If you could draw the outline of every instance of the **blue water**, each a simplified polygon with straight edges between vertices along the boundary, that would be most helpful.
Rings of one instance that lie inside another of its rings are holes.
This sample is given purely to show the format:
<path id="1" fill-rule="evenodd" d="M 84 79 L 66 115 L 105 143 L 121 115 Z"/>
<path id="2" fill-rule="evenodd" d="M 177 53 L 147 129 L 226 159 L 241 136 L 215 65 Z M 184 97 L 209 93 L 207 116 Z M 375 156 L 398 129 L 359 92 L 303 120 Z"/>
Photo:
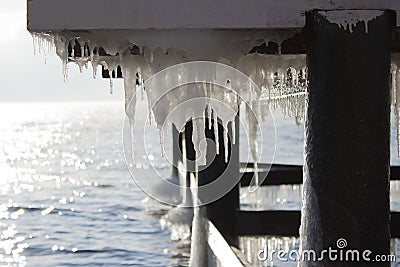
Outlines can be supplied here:
<path id="1" fill-rule="evenodd" d="M 122 151 L 122 133 L 123 105 L 97 104 L 23 104 L 19 105 L 1 105 L 1 113 L 5 115 L 1 118 L 0 143 L 0 265 L 25 266 L 66 266 L 172 266 L 174 263 L 168 250 L 177 246 L 169 239 L 169 231 L 161 229 L 157 216 L 150 215 L 141 202 L 146 196 L 135 184 L 127 170 Z M 160 168 L 161 172 L 169 173 L 169 168 Z"/>
<path id="2" fill-rule="evenodd" d="M 0 200 L 0 266 L 176 266 L 187 264 L 188 245 L 170 241 L 170 230 L 161 228 L 159 221 L 160 217 L 166 207 L 151 202 L 153 207 L 143 201 L 147 196 L 138 187 L 130 175 L 124 160 L 123 145 L 123 104 L 85 103 L 77 104 L 0 104 Z M 271 160 L 280 163 L 303 164 L 303 128 L 295 125 L 293 120 L 285 120 L 276 114 L 277 133 L 270 126 L 264 129 L 264 147 L 276 147 L 275 151 L 267 151 L 261 158 L 265 163 Z M 147 186 L 155 186 L 159 180 L 149 174 L 146 169 L 152 166 L 163 177 L 168 177 L 171 171 L 167 161 L 161 157 L 158 136 L 154 128 L 144 135 L 149 146 L 145 148 L 139 140 L 144 136 L 138 130 L 134 156 L 140 164 L 133 166 L 133 172 L 145 181 Z M 271 198 L 283 199 L 279 194 L 283 192 L 288 196 L 292 194 L 292 201 L 288 198 L 286 203 L 276 202 L 275 207 L 281 209 L 290 204 L 289 210 L 300 208 L 300 190 L 274 191 Z M 138 103 L 138 125 L 145 120 L 143 103 Z M 391 207 L 400 210 L 399 192 Z M 248 146 L 242 142 L 242 161 L 246 158 Z M 140 163 L 144 158 L 153 166 Z M 392 163 L 398 163 L 396 157 L 392 155 Z M 167 143 L 167 156 L 171 152 Z"/>

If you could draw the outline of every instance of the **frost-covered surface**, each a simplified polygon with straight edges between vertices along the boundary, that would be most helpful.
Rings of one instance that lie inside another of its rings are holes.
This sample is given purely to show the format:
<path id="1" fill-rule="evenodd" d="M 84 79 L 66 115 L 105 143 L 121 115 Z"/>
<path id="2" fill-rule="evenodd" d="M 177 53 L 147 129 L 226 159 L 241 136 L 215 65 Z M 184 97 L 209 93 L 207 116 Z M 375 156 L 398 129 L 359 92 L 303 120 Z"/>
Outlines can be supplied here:
<path id="1" fill-rule="evenodd" d="M 235 129 L 234 121 L 240 103 L 246 106 L 250 146 L 254 160 L 258 161 L 257 133 L 259 122 L 265 119 L 270 108 L 281 108 L 287 116 L 294 116 L 299 123 L 303 118 L 305 111 L 305 94 L 307 83 L 305 63 L 305 56 L 282 55 L 246 54 L 254 46 L 273 40 L 280 45 L 286 39 L 292 36 L 294 32 L 261 33 L 257 31 L 234 32 L 221 30 L 215 35 L 199 30 L 198 34 L 206 39 L 200 44 L 193 43 L 189 35 L 183 29 L 170 36 L 163 34 L 152 34 L 148 32 L 102 31 L 79 33 L 66 32 L 52 33 L 32 33 L 35 51 L 46 55 L 54 53 L 61 59 L 64 81 L 68 81 L 68 67 L 70 63 L 76 63 L 81 71 L 91 65 L 94 78 L 100 65 L 110 72 L 110 93 L 113 91 L 113 74 L 120 69 L 124 78 L 125 100 L 125 111 L 131 125 L 132 141 L 136 102 L 136 91 L 141 90 L 147 94 L 150 121 L 154 121 L 159 131 L 161 148 L 168 124 L 172 123 L 182 131 L 186 122 L 194 117 L 192 138 L 198 157 L 197 162 L 200 166 L 205 164 L 204 128 L 206 120 L 222 123 L 224 130 L 225 156 L 228 160 L 227 145 L 229 128 Z M 195 64 L 192 61 L 205 59 L 220 63 L 203 62 Z M 232 42 L 228 45 L 221 41 L 232 36 Z M 218 128 L 214 126 L 216 135 L 218 135 Z M 217 150 L 220 144 L 216 142 Z"/>
<path id="2" fill-rule="evenodd" d="M 337 24 L 341 28 L 342 26 L 344 30 L 348 30 L 352 33 L 354 28 L 358 23 L 362 22 L 365 26 L 365 32 L 368 33 L 368 23 L 373 20 L 382 15 L 384 12 L 380 10 L 333 10 L 331 11 L 320 11 L 320 15 L 321 14 L 326 17 L 329 22 Z"/>

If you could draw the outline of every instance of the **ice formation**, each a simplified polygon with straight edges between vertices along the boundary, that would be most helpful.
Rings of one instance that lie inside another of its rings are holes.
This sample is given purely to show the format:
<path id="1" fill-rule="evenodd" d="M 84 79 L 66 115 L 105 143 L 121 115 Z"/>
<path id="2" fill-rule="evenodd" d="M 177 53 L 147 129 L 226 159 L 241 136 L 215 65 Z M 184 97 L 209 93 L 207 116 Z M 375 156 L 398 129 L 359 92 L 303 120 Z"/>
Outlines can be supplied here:
<path id="1" fill-rule="evenodd" d="M 382 15 L 384 11 L 378 10 L 350 10 L 346 11 L 342 10 L 333 10 L 331 11 L 320 11 L 321 14 L 324 15 L 329 22 L 337 24 L 339 28 L 343 27 L 344 31 L 348 29 L 352 34 L 354 28 L 359 22 L 363 22 L 365 26 L 365 32 L 368 33 L 368 23 L 373 20 Z"/>
<path id="2" fill-rule="evenodd" d="M 46 56 L 54 54 L 54 36 L 49 34 L 37 33 L 32 33 L 34 52 L 35 56 L 38 52 L 40 54 L 44 54 L 45 58 L 45 63 L 46 61 Z"/>
<path id="3" fill-rule="evenodd" d="M 234 50 L 223 46 L 186 49 L 184 47 L 197 46 L 188 40 L 180 39 L 181 44 L 177 45 L 176 40 L 165 37 L 164 42 L 152 39 L 151 46 L 144 36 L 133 34 L 130 39 L 138 38 L 135 42 L 128 40 L 124 34 L 98 33 L 85 32 L 78 36 L 72 32 L 46 33 L 33 33 L 35 50 L 45 54 L 55 52 L 60 57 L 65 81 L 68 77 L 68 64 L 72 62 L 78 65 L 81 71 L 91 63 L 94 78 L 100 65 L 108 71 L 110 79 L 110 93 L 113 89 L 112 80 L 120 71 L 124 80 L 125 98 L 125 110 L 131 126 L 132 154 L 133 158 L 133 127 L 135 118 L 136 92 L 139 89 L 146 92 L 149 110 L 149 118 L 153 118 L 159 131 L 162 150 L 167 126 L 172 123 L 182 132 L 188 120 L 193 119 L 193 143 L 198 156 L 197 165 L 206 165 L 205 120 L 222 123 L 225 154 L 225 160 L 228 161 L 228 127 L 235 128 L 234 122 L 241 104 L 245 105 L 249 136 L 249 143 L 256 167 L 259 155 L 257 140 L 258 123 L 266 118 L 269 108 L 281 109 L 287 117 L 295 117 L 297 121 L 301 121 L 305 112 L 305 94 L 307 83 L 304 55 L 268 55 L 256 53 L 245 54 L 254 46 L 273 39 L 280 43 L 291 35 L 264 36 L 250 32 L 246 37 L 240 36 Z M 214 36 L 208 36 L 213 44 L 221 41 L 216 36 L 232 33 L 222 31 Z M 209 53 L 208 58 L 216 62 L 194 62 L 203 59 L 204 53 Z M 220 145 L 215 137 L 217 154 Z M 214 127 L 215 136 L 218 136 L 218 127 Z M 237 139 L 232 135 L 233 142 Z"/>

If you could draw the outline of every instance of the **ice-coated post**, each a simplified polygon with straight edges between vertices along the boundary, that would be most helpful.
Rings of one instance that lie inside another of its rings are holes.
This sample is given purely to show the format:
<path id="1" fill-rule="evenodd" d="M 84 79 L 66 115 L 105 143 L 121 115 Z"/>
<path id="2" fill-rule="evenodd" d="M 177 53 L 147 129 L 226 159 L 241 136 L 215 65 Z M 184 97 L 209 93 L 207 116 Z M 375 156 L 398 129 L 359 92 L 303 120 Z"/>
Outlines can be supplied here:
<path id="1" fill-rule="evenodd" d="M 228 158 L 228 162 L 225 162 L 224 145 L 224 141 L 223 137 L 224 129 L 220 123 L 216 126 L 213 122 L 210 130 L 208 126 L 209 121 L 206 120 L 207 156 L 206 154 L 207 168 L 203 169 L 198 172 L 198 181 L 199 187 L 209 184 L 216 180 L 225 181 L 233 185 L 229 191 L 225 191 L 222 187 L 218 188 L 218 183 L 213 187 L 213 191 L 221 191 L 220 198 L 206 205 L 206 216 L 214 225 L 230 245 L 238 247 L 238 238 L 236 234 L 236 216 L 239 209 L 239 183 L 234 182 L 238 181 L 239 169 L 239 139 L 233 144 L 231 128 L 229 125 Z M 204 202 L 209 200 L 210 195 L 207 191 L 199 188 L 199 199 Z M 214 127 L 218 127 L 219 150 L 219 154 L 216 154 Z M 238 130 L 239 124 L 238 116 L 236 116 L 235 125 L 236 136 L 239 136 Z"/>
<path id="2" fill-rule="evenodd" d="M 194 190 L 190 192 L 192 196 L 190 199 L 194 207 L 193 211 L 194 213 L 192 224 L 191 235 L 191 243 L 190 262 L 190 266 L 195 267 L 200 267 L 207 266 L 208 258 L 207 234 L 208 230 L 203 207 L 198 207 L 197 195 L 197 191 Z M 185 129 L 183 138 L 184 148 L 184 153 L 186 169 L 186 179 L 185 186 L 192 188 L 191 184 L 193 181 L 193 186 L 196 181 L 195 177 L 196 175 L 196 154 L 193 142 L 192 143 L 193 129 L 193 121 L 191 120 L 185 124 Z"/>
<path id="3" fill-rule="evenodd" d="M 182 201 L 185 205 L 189 205 L 193 206 L 193 201 L 191 189 L 190 190 L 191 184 L 191 176 L 193 176 L 195 172 L 195 166 L 196 154 L 192 140 L 193 130 L 193 125 L 192 121 L 188 121 L 185 126 L 185 130 L 180 135 L 180 139 L 182 150 L 182 156 L 184 161 L 184 165 L 186 169 L 185 177 L 181 177 L 184 179 L 181 184 L 183 190 L 182 195 L 183 193 L 183 201 Z"/>
<path id="4" fill-rule="evenodd" d="M 309 84 L 308 103 L 306 123 L 306 135 L 302 216 L 300 233 L 301 245 L 300 253 L 314 251 L 317 257 L 316 261 L 305 259 L 301 260 L 300 266 L 370 266 L 363 258 L 363 252 L 368 249 L 372 252 L 367 258 L 373 259 L 378 254 L 390 254 L 389 214 L 390 118 L 390 59 L 392 30 L 395 24 L 395 12 L 374 10 L 362 11 L 342 11 L 311 11 L 306 13 L 307 47 L 307 57 Z M 345 21 L 357 21 L 358 17 L 360 22 L 346 29 L 339 27 L 337 23 L 345 25 Z M 360 260 L 352 260 L 348 250 L 359 250 Z M 321 252 L 330 248 L 336 251 L 336 259 L 330 257 L 328 253 L 321 256 Z M 372 262 L 372 266 L 390 266 L 389 262 Z M 343 257 L 339 256 L 342 249 Z"/>

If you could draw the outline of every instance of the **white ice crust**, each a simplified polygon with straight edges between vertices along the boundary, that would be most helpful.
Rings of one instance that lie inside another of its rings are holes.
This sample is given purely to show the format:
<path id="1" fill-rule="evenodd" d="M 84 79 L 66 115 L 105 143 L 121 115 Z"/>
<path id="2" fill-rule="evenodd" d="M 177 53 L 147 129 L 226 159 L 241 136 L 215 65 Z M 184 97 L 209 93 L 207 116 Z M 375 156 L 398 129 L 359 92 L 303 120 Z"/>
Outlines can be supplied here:
<path id="1" fill-rule="evenodd" d="M 79 34 L 70 32 L 46 33 L 32 33 L 35 51 L 46 55 L 54 53 L 61 59 L 64 81 L 68 81 L 68 65 L 75 62 L 81 71 L 91 64 L 93 69 L 93 76 L 96 77 L 98 66 L 102 66 L 110 73 L 110 93 L 113 91 L 112 74 L 120 66 L 124 80 L 125 98 L 125 110 L 131 126 L 132 141 L 136 102 L 136 90 L 146 91 L 149 109 L 149 118 L 153 118 L 159 131 L 162 150 L 168 124 L 175 124 L 178 130 L 183 131 L 185 123 L 194 118 L 192 140 L 198 156 L 197 165 L 205 165 L 206 146 L 202 142 L 205 138 L 205 120 L 220 122 L 224 128 L 225 157 L 228 161 L 228 128 L 235 129 L 234 121 L 241 103 L 245 105 L 249 142 L 254 160 L 257 164 L 259 156 L 257 136 L 258 123 L 265 120 L 270 108 L 280 109 L 289 117 L 295 117 L 297 122 L 301 122 L 305 112 L 305 93 L 307 81 L 304 55 L 268 55 L 255 53 L 247 54 L 253 46 L 273 40 L 280 44 L 291 35 L 287 33 L 261 36 L 259 32 L 250 31 L 246 34 L 232 35 L 236 37 L 234 44 L 226 45 L 220 42 L 218 35 L 208 37 L 206 42 L 197 45 L 192 43 L 178 31 L 172 36 L 166 36 L 162 43 L 158 38 L 146 43 L 142 33 L 88 32 Z M 199 71 L 191 68 L 192 64 L 182 64 L 204 59 L 220 63 L 215 66 L 203 68 Z M 245 84 L 238 84 L 236 71 L 251 79 Z M 175 85 L 196 81 L 196 86 L 186 85 L 170 91 Z M 206 99 L 200 104 L 192 105 L 184 103 L 199 98 Z M 171 115 L 178 105 L 186 109 L 178 115 Z M 74 46 L 79 43 L 80 57 L 74 55 Z M 162 80 L 153 78 L 155 73 L 163 73 Z M 139 48 L 140 52 L 132 54 L 131 50 L 134 45 Z M 99 55 L 100 46 L 107 55 Z M 218 136 L 218 128 L 214 127 L 215 135 Z M 223 30 L 220 34 L 232 34 Z M 217 151 L 221 145 L 216 141 Z M 209 83 L 211 76 L 213 84 Z M 237 49 L 230 49 L 235 45 Z"/>

